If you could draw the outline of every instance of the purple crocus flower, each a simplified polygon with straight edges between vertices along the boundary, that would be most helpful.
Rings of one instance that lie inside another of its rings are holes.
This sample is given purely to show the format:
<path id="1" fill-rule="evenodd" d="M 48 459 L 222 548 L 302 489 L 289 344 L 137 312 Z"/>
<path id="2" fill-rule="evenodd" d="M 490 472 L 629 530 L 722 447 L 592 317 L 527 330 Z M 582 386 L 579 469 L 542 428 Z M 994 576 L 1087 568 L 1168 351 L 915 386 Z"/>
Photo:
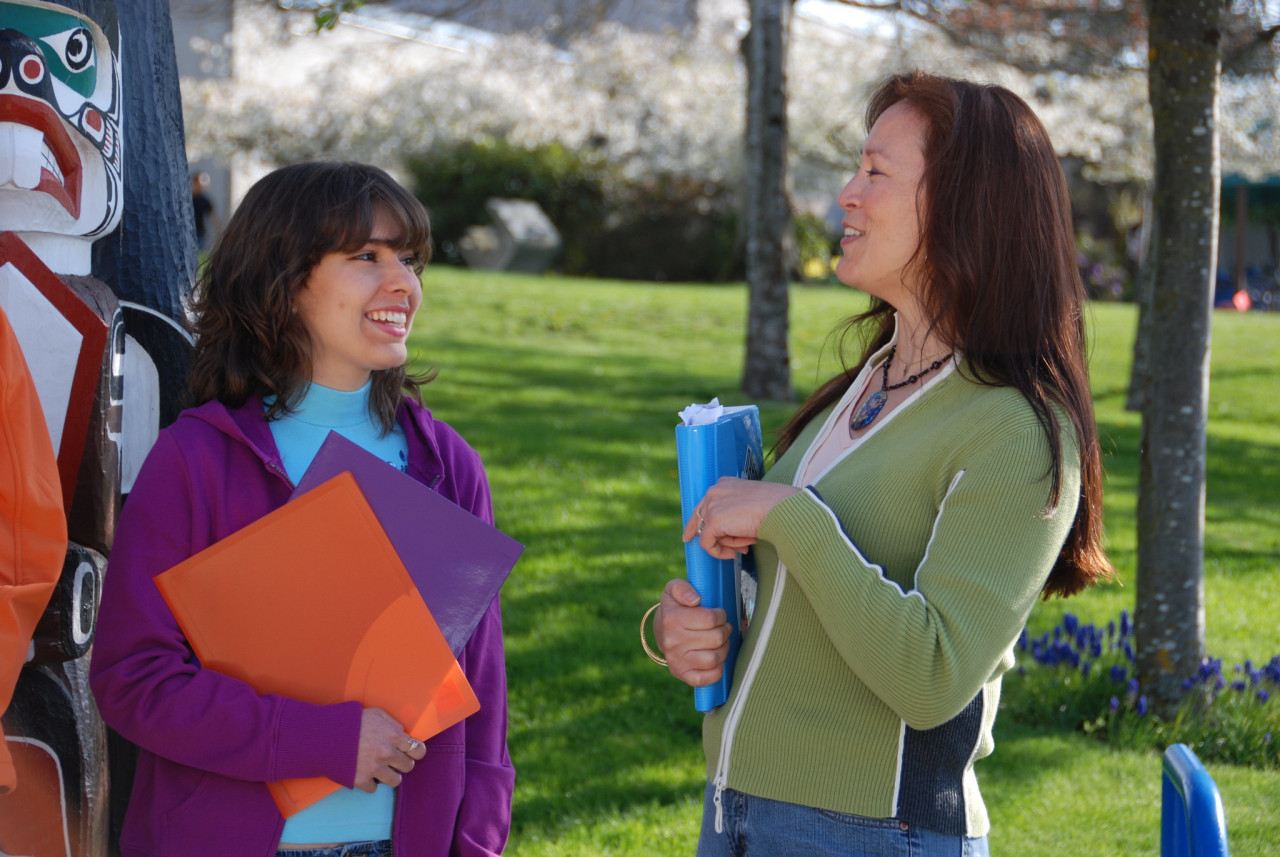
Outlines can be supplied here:
<path id="1" fill-rule="evenodd" d="M 1138 697 L 1136 708 L 1136 712 L 1139 717 L 1143 717 L 1147 712 L 1147 699 L 1145 695 Z"/>

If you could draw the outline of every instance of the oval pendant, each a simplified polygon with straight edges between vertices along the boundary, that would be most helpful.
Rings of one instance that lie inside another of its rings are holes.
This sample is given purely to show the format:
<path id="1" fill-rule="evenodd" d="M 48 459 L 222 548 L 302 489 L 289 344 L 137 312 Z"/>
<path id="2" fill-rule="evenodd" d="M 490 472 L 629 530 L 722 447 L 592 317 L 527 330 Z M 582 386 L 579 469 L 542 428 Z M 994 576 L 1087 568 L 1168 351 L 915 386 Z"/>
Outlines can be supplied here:
<path id="1" fill-rule="evenodd" d="M 874 420 L 883 408 L 887 401 L 887 397 L 883 391 L 876 391 L 863 402 L 850 418 L 849 428 L 851 432 L 864 428 Z"/>

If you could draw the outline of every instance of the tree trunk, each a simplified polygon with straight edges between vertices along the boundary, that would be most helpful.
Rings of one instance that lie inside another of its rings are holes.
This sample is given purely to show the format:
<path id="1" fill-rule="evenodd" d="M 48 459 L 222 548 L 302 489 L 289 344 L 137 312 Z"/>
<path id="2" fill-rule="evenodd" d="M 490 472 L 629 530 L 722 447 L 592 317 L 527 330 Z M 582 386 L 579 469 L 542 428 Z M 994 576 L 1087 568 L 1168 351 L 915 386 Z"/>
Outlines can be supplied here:
<path id="1" fill-rule="evenodd" d="M 1149 381 L 1147 374 L 1148 359 L 1147 348 L 1151 340 L 1150 331 L 1152 297 L 1155 289 L 1155 267 L 1153 249 L 1157 243 L 1158 225 L 1155 220 L 1153 198 L 1154 189 L 1150 184 L 1144 194 L 1143 221 L 1139 253 L 1139 268 L 1135 286 L 1135 302 L 1138 312 L 1138 318 L 1133 349 L 1133 356 L 1125 409 L 1132 412 L 1142 412 Z"/>
<path id="2" fill-rule="evenodd" d="M 748 72 L 746 179 L 745 185 L 746 271 L 749 293 L 746 351 L 742 388 L 747 397 L 759 400 L 792 400 L 788 344 L 788 253 L 791 219 L 787 188 L 787 159 L 788 133 L 785 67 L 791 0 L 750 0 L 751 28 L 743 43 Z"/>
<path id="3" fill-rule="evenodd" d="M 1154 123 L 1156 244 L 1154 251 L 1155 276 L 1146 346 L 1148 387 L 1142 406 L 1142 452 L 1138 504 L 1138 554 L 1136 623 L 1138 676 L 1154 712 L 1171 718 L 1185 693 L 1181 681 L 1193 676 L 1204 655 L 1203 565 L 1206 426 L 1210 343 L 1210 320 L 1216 261 L 1220 174 L 1218 144 L 1221 0 L 1148 0 L 1150 27 L 1149 91 Z"/>

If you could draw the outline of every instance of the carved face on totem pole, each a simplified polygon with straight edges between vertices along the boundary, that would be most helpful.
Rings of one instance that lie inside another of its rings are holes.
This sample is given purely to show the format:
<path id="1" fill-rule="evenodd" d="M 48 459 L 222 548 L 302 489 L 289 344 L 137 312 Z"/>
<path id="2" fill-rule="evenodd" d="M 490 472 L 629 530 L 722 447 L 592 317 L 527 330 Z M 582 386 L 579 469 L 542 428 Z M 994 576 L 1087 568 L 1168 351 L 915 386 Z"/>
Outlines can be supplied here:
<path id="1" fill-rule="evenodd" d="M 122 117 L 118 33 L 113 3 L 73 1 L 63 5 L 0 0 L 0 231 L 15 231 L 50 268 L 61 274 L 90 274 L 90 244 L 119 224 L 123 203 L 122 180 Z"/>
<path id="2" fill-rule="evenodd" d="M 0 233 L 3 237 L 0 300 L 14 325 L 37 384 L 59 460 L 65 498 L 70 509 L 80 481 L 80 467 L 87 429 L 94 420 L 95 383 L 103 370 L 102 341 L 120 327 L 113 299 L 101 284 L 68 282 L 91 273 L 93 240 L 118 226 L 123 208 L 122 100 L 117 13 L 111 0 L 73 0 L 66 4 L 0 0 Z M 114 474 L 119 471 L 111 427 L 106 426 L 106 465 L 115 491 Z M 105 546 L 110 519 L 91 525 L 101 536 L 89 542 Z"/>

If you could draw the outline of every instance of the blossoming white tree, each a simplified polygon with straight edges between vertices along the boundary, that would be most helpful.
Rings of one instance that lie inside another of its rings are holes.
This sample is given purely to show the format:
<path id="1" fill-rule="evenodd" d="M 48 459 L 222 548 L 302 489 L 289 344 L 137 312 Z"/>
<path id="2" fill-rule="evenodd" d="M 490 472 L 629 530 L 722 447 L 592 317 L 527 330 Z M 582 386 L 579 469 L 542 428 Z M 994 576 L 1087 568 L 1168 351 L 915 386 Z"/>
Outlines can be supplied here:
<path id="1" fill-rule="evenodd" d="M 309 13 L 287 13 L 255 3 L 240 3 L 236 9 L 233 76 L 229 79 L 189 81 L 183 87 L 189 146 L 203 156 L 248 157 L 267 165 L 324 155 L 368 160 L 396 171 L 404 154 L 428 151 L 434 145 L 490 134 L 527 146 L 556 141 L 570 148 L 593 147 L 632 177 L 663 171 L 720 180 L 740 174 L 743 76 L 734 42 L 708 26 L 690 38 L 635 33 L 607 23 L 562 50 L 530 36 L 480 37 L 461 42 L 429 29 L 403 39 L 350 25 L 316 36 Z"/>
<path id="2" fill-rule="evenodd" d="M 474 36 L 463 41 L 447 28 L 374 32 L 377 21 L 360 21 L 316 36 L 313 16 L 247 0 L 236 4 L 232 78 L 183 81 L 188 146 L 194 156 L 241 157 L 269 166 L 321 155 L 360 158 L 397 170 L 404 154 L 487 133 L 527 145 L 556 141 L 570 147 L 594 146 L 633 177 L 662 172 L 733 183 L 741 179 L 746 75 L 739 44 L 746 27 L 746 0 L 718 0 L 693 34 L 639 34 L 607 23 L 559 49 L 531 36 Z M 1150 180 L 1151 137 L 1145 68 L 1119 69 L 1100 77 L 1057 70 L 1022 72 L 965 49 L 939 30 L 902 24 L 854 32 L 804 14 L 803 4 L 793 20 L 788 56 L 789 178 L 797 205 L 821 214 L 846 178 L 862 138 L 861 116 L 867 90 L 890 71 L 915 66 L 1003 84 L 1026 98 L 1045 122 L 1061 155 L 1079 157 L 1097 181 Z M 1256 179 L 1280 171 L 1280 127 L 1266 119 L 1280 114 L 1280 83 L 1273 74 L 1224 82 L 1221 123 L 1224 170 Z"/>

